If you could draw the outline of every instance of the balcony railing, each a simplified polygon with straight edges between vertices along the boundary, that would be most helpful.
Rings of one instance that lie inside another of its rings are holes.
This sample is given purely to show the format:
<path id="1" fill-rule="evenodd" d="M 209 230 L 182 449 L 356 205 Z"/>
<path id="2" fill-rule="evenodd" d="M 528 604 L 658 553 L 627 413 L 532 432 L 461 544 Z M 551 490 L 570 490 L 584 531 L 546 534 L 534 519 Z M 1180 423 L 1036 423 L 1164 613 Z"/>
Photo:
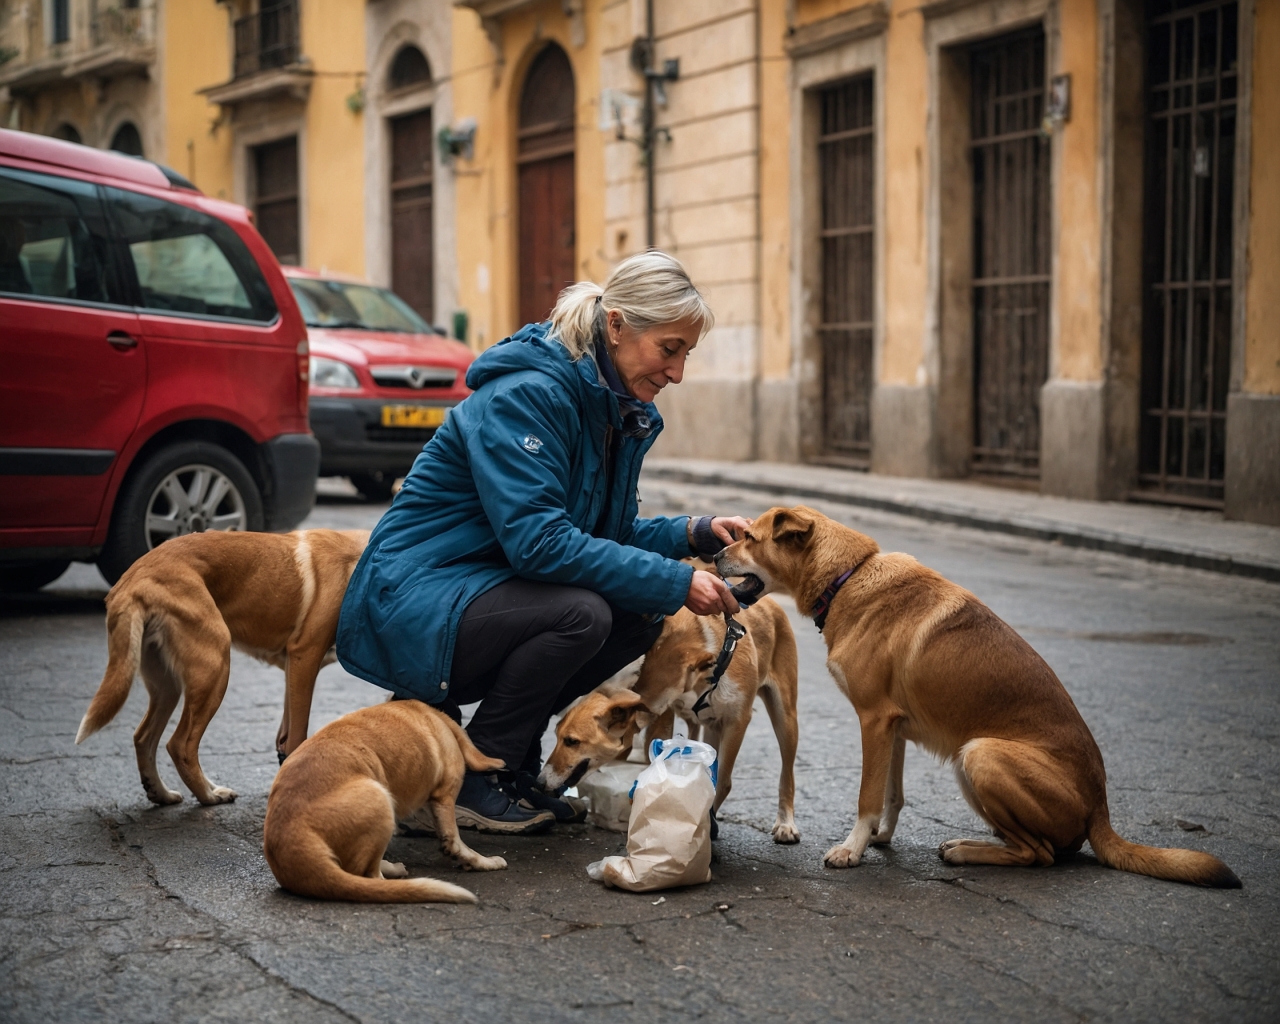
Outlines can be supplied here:
<path id="1" fill-rule="evenodd" d="M 130 6 L 123 4 L 118 6 L 95 5 L 92 13 L 91 28 L 93 46 L 116 45 L 142 45 L 152 42 L 152 25 L 153 7 Z"/>
<path id="2" fill-rule="evenodd" d="M 298 61 L 298 0 L 262 0 L 261 9 L 256 13 L 235 21 L 235 54 L 234 77 L 238 79 L 265 70 L 287 66 Z"/>

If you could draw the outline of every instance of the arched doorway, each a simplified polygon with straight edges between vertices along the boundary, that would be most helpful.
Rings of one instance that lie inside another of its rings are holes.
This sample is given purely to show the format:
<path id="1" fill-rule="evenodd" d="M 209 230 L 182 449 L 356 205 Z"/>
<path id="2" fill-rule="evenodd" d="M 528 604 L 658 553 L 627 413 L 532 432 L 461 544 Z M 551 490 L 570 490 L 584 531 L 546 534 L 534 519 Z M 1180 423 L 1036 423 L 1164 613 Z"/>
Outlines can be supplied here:
<path id="1" fill-rule="evenodd" d="M 517 154 L 518 172 L 519 258 L 519 315 L 521 324 L 546 320 L 560 291 L 576 280 L 574 158 L 575 96 L 573 73 L 566 53 L 552 42 L 533 59 L 520 98 Z"/>
<path id="2" fill-rule="evenodd" d="M 116 131 L 112 138 L 109 148 L 114 151 L 141 158 L 144 154 L 142 142 L 138 128 L 131 122 L 123 122 Z"/>
<path id="3" fill-rule="evenodd" d="M 430 323 L 434 321 L 433 227 L 433 135 L 432 112 L 430 107 L 390 119 L 389 125 L 391 148 L 390 200 L 391 222 L 391 288 Z M 415 45 L 405 45 L 397 53 L 388 72 L 387 92 L 393 94 L 430 85 L 431 73 L 426 57 Z"/>

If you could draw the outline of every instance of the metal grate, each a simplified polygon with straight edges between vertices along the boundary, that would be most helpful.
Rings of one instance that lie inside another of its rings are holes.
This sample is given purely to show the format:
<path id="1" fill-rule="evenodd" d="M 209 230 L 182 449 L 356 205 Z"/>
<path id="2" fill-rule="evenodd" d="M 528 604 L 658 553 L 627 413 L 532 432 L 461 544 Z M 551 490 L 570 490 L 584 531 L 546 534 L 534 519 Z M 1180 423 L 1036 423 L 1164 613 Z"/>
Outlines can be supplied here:
<path id="1" fill-rule="evenodd" d="M 825 452 L 866 465 L 870 457 L 870 407 L 873 378 L 874 188 L 873 80 L 869 73 L 819 92 L 820 130 L 818 148 L 821 200 L 820 238 L 822 262 L 821 321 L 818 326 L 821 345 L 823 393 L 823 438 Z"/>
<path id="2" fill-rule="evenodd" d="M 1146 284 L 1143 335 L 1139 495 L 1144 498 L 1215 507 L 1222 507 L 1231 328 L 1233 231 L 1232 225 L 1238 54 L 1237 3 L 1164 0 L 1147 4 L 1147 131 L 1144 250 Z"/>
<path id="3" fill-rule="evenodd" d="M 297 61 L 299 36 L 297 0 L 262 0 L 258 12 L 236 20 L 234 24 L 235 48 L 234 77 L 239 78 L 265 70 L 287 66 Z"/>
<path id="4" fill-rule="evenodd" d="M 1048 370 L 1049 306 L 1051 276 L 1049 143 L 1040 132 L 1045 86 L 1044 33 L 1038 28 L 1001 37 L 971 50 L 971 141 L 973 170 L 974 472 L 1035 478 L 1039 475 L 1040 436 L 1039 401 Z"/>

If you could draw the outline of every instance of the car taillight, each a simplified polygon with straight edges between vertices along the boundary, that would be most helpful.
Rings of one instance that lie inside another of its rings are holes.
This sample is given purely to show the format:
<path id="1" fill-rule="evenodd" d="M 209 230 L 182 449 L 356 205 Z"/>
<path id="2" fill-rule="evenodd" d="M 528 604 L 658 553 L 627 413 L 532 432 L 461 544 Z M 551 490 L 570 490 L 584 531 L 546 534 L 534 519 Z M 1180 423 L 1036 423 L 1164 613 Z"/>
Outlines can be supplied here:
<path id="1" fill-rule="evenodd" d="M 309 346 L 308 340 L 304 339 L 298 343 L 296 350 L 298 378 L 297 385 L 298 411 L 305 418 L 308 414 L 309 381 L 310 371 Z"/>

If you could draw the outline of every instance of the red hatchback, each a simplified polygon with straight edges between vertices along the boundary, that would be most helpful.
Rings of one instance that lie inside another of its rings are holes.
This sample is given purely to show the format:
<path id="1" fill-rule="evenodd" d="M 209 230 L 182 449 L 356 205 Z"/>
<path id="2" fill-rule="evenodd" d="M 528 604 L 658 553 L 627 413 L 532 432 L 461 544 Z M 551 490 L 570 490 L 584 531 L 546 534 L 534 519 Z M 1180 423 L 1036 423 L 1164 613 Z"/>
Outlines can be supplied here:
<path id="1" fill-rule="evenodd" d="M 468 346 L 440 335 L 395 293 L 346 276 L 287 268 L 285 272 L 309 329 L 311 348 L 310 375 L 311 388 L 310 423 L 321 448 L 321 476 L 347 476 L 366 499 L 389 500 L 395 478 L 405 475 L 450 408 L 470 394 L 463 381 L 474 356 Z"/>
<path id="2" fill-rule="evenodd" d="M 313 507 L 319 450 L 308 424 L 308 356 L 306 328 L 279 266 L 242 207 L 203 196 L 181 177 L 153 163 L 25 133 L 0 130 L 0 349 L 7 371 L 0 380 L 0 588 L 30 590 L 56 578 L 72 560 L 95 561 L 111 583 L 141 554 L 172 536 L 211 529 L 280 530 L 295 527 Z"/>

